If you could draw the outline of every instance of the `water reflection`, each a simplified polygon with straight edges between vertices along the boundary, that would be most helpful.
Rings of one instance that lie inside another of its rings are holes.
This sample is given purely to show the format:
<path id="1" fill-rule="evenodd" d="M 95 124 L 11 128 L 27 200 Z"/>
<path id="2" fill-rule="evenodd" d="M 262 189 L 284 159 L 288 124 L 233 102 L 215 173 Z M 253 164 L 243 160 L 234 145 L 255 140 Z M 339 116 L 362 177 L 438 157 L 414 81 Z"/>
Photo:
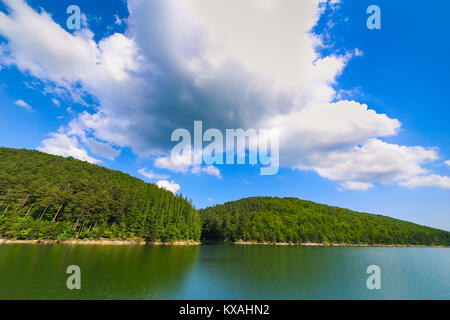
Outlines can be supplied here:
<path id="1" fill-rule="evenodd" d="M 108 246 L 32 245 L 1 245 L 0 250 L 0 299 L 156 299 L 167 298 L 184 279 L 189 269 L 197 259 L 199 252 L 199 246 L 175 247 Z M 82 289 L 70 291 L 66 286 L 67 275 L 66 267 L 73 264 L 81 268 Z"/>
<path id="2" fill-rule="evenodd" d="M 20 245 L 0 245 L 0 299 L 450 299 L 450 248 L 375 248 L 353 247 L 302 247 L 211 245 L 182 247 L 118 246 Z M 380 266 L 382 271 L 382 290 L 370 290 L 366 289 L 367 267 L 373 264 Z M 70 291 L 66 287 L 66 268 L 73 264 L 81 266 L 81 290 Z"/>

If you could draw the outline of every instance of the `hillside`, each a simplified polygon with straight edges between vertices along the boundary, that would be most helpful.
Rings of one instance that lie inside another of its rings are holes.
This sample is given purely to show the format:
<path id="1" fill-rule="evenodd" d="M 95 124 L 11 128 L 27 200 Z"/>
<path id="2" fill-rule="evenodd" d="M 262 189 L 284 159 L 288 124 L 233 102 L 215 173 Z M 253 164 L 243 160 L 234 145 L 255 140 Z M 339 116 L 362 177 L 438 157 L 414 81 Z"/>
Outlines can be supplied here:
<path id="1" fill-rule="evenodd" d="M 0 238 L 17 239 L 97 239 L 101 238 L 120 239 L 138 239 L 154 241 L 198 240 L 201 232 L 201 222 L 197 212 L 188 200 L 126 174 L 74 159 L 55 156 L 35 151 L 0 148 Z"/>
<path id="2" fill-rule="evenodd" d="M 158 241 L 204 240 L 266 242 L 369 244 L 450 245 L 450 232 L 435 229 L 379 215 L 368 214 L 292 198 L 254 197 L 226 203 L 197 211 L 187 199 L 124 173 L 70 158 L 64 158 L 35 151 L 0 148 L 0 239 L 53 239 L 58 240 L 81 239 L 110 239 Z"/>
<path id="3" fill-rule="evenodd" d="M 278 242 L 304 243 L 305 242 L 343 244 L 376 244 L 431 245 L 450 245 L 450 232 L 427 227 L 379 215 L 356 212 L 349 210 L 292 198 L 253 197 L 199 210 L 204 221 L 203 226 L 202 239 L 220 241 Z"/>

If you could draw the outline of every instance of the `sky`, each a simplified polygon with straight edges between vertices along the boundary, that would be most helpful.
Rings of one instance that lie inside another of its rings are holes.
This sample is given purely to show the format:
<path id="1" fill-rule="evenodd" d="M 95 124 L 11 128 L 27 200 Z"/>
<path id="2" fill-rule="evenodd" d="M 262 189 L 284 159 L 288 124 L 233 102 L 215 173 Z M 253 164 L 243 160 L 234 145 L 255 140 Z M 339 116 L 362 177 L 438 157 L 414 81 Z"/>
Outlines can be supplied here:
<path id="1" fill-rule="evenodd" d="M 442 0 L 429 5 L 426 1 L 346 0 L 226 0 L 113 0 L 103 1 L 0 0 L 0 146 L 32 149 L 63 156 L 68 156 L 125 172 L 191 199 L 197 208 L 253 196 L 296 197 L 365 212 L 381 214 L 450 231 L 450 102 L 449 19 L 450 2 Z M 193 133 L 193 121 L 202 121 L 203 129 L 275 129 L 279 136 L 279 171 L 274 175 L 261 175 L 261 164 L 175 164 L 169 156 L 176 142 L 170 140 L 173 131 L 181 127 Z M 368 29 L 366 22 L 370 15 L 366 11 L 371 4 L 380 7 L 381 29 Z M 69 29 L 67 8 L 75 3 L 80 9 L 80 29 Z"/>

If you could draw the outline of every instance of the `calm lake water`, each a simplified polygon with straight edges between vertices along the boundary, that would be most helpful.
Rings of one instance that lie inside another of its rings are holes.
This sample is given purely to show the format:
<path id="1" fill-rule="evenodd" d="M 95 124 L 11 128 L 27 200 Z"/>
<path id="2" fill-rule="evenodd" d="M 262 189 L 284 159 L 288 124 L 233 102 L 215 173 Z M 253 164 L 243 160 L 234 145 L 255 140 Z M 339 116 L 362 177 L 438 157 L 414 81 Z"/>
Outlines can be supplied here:
<path id="1" fill-rule="evenodd" d="M 375 248 L 353 247 L 305 247 L 210 245 L 183 247 L 35 245 L 0 245 L 0 299 L 450 299 L 450 248 Z M 81 269 L 81 290 L 68 290 L 66 286 L 66 268 L 70 265 L 78 265 Z M 368 290 L 366 286 L 368 265 L 378 265 L 381 269 L 382 290 Z"/>

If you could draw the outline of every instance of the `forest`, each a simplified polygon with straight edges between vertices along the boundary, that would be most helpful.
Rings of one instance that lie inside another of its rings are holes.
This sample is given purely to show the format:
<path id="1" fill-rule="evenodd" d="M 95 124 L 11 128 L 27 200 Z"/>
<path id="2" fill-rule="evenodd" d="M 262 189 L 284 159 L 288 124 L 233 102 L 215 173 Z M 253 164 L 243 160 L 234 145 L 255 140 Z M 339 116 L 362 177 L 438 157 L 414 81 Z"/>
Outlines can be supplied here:
<path id="1" fill-rule="evenodd" d="M 124 173 L 74 159 L 51 155 L 37 151 L 0 148 L 0 238 L 20 240 L 37 239 L 68 240 L 102 239 L 146 241 L 152 242 L 194 241 L 296 243 L 357 244 L 450 245 L 450 232 L 423 226 L 379 215 L 363 213 L 293 198 L 253 197 L 198 210 L 192 205 L 191 201 L 181 195 L 177 195 Z"/>
<path id="2" fill-rule="evenodd" d="M 387 245 L 391 244 L 406 245 L 450 245 L 450 232 L 422 226 L 416 224 L 379 215 L 357 212 L 345 209 L 292 198 L 253 197 L 210 207 L 199 211 L 203 221 L 202 239 L 206 240 L 238 242 L 236 241 L 280 243 L 301 243 L 352 244 Z"/>
<path id="3" fill-rule="evenodd" d="M 51 155 L 36 151 L 0 148 L 0 238 L 17 239 L 53 239 L 57 240 L 80 239 L 121 239 L 170 242 L 180 240 L 189 240 L 198 241 L 201 234 L 201 221 L 198 213 L 190 201 L 181 195 L 177 195 L 124 173 L 107 169 L 103 167 L 78 160 Z"/>

